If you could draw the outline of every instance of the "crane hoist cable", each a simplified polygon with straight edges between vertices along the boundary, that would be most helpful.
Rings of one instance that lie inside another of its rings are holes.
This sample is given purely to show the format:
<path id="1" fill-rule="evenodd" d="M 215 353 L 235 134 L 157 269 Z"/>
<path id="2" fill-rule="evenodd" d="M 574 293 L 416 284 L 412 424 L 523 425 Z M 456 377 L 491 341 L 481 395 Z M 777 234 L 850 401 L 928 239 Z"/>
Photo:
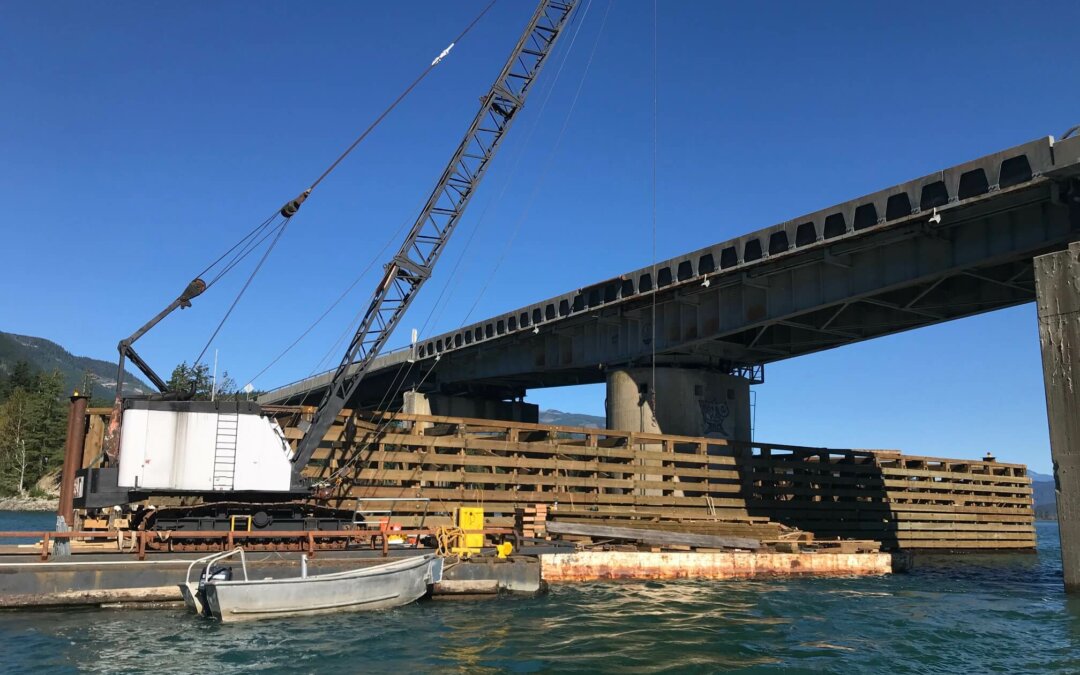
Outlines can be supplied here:
<path id="1" fill-rule="evenodd" d="M 651 256 L 652 260 L 651 281 L 652 288 L 650 325 L 651 335 L 650 339 L 651 355 L 651 379 L 649 397 L 653 426 L 657 424 L 656 409 L 656 354 L 657 348 L 656 344 L 657 286 L 657 169 L 658 125 L 657 121 L 658 97 L 658 59 L 657 0 L 653 0 L 652 33 L 652 97 L 651 104 L 652 122 L 651 155 Z"/>
<path id="2" fill-rule="evenodd" d="M 246 235 L 202 272 L 200 277 L 219 263 L 233 251 L 242 245 L 244 241 L 249 241 L 220 272 L 205 285 L 207 289 L 230 271 L 272 234 L 277 233 L 258 264 L 240 290 L 194 363 L 199 363 L 225 323 L 291 220 L 316 187 L 334 171 L 344 160 L 430 73 L 440 63 L 448 56 L 453 47 L 465 37 L 498 0 L 491 0 L 451 42 L 355 139 L 305 190 L 284 205 L 273 215 Z M 279 215 L 283 220 L 279 225 L 269 229 Z M 270 229 L 260 240 L 254 241 L 259 233 Z"/>
<path id="3" fill-rule="evenodd" d="M 177 298 L 133 333 L 118 343 L 119 354 L 114 403 L 104 442 L 106 453 L 113 460 L 118 452 L 119 430 L 123 399 L 123 389 L 126 373 L 125 363 L 129 360 L 164 394 L 168 395 L 168 384 L 132 349 L 135 342 L 175 310 L 190 307 L 194 298 L 200 295 L 232 269 L 269 236 L 266 231 L 280 216 L 284 221 L 278 227 L 276 236 L 255 270 L 256 273 L 280 237 L 288 223 L 311 193 L 385 118 L 450 52 L 453 47 L 464 38 L 498 0 L 491 0 L 465 28 L 375 120 L 302 192 L 257 226 L 206 268 L 188 284 Z M 255 275 L 253 271 L 203 350 L 204 354 Z M 219 264 L 240 246 L 240 251 L 207 283 L 201 277 Z"/>
<path id="4" fill-rule="evenodd" d="M 530 143 L 544 114 L 577 42 L 592 5 L 592 0 L 588 0 L 581 12 L 570 19 L 577 24 L 568 46 L 562 55 L 562 59 L 522 145 L 522 151 L 517 156 L 496 198 L 487 204 L 468 238 L 435 302 L 431 311 L 419 330 L 420 335 L 426 335 L 429 325 L 433 326 L 439 322 L 446 307 L 441 301 L 448 292 L 456 291 L 462 279 L 457 273 L 476 235 L 493 205 L 501 202 L 517 173 L 524 155 L 524 150 Z M 565 127 L 565 121 L 555 146 L 549 146 L 546 165 L 550 163 L 550 159 L 561 140 Z M 583 82 L 591 63 L 591 55 L 579 81 Z M 457 328 L 463 327 L 471 314 L 471 309 L 461 321 Z M 566 119 L 572 114 L 577 97 L 575 96 Z M 538 179 L 537 184 L 543 183 L 544 170 Z M 501 265 L 501 256 L 494 269 Z M 604 29 L 602 22 L 600 32 Z M 503 258 L 506 255 L 504 246 Z M 521 224 L 520 217 L 517 226 Z"/>
<path id="5" fill-rule="evenodd" d="M 571 21 L 577 25 L 567 47 L 562 53 L 560 63 L 522 145 L 522 150 L 518 155 L 494 202 L 501 200 L 518 168 L 521 159 L 544 113 L 576 43 L 592 4 L 589 0 L 580 14 L 576 14 Z M 450 273 L 447 281 L 431 308 L 420 330 L 422 334 L 433 321 L 437 321 L 446 307 L 442 300 L 447 291 L 460 283 L 459 268 L 481 224 L 493 204 L 489 201 L 469 236 Z M 405 389 L 416 362 L 411 361 L 396 372 L 390 384 L 385 390 L 375 410 L 380 411 L 386 410 L 388 402 L 398 399 Z M 327 484 L 334 483 L 361 458 L 369 444 L 360 443 L 346 462 L 323 481 Z M 374 430 L 367 432 L 366 438 L 379 437 L 395 420 L 395 415 L 386 415 Z M 417 383 L 412 384 L 411 388 L 422 387 L 441 358 L 436 357 Z M 577 91 L 580 92 L 596 47 L 595 42 L 588 63 L 581 75 Z M 549 160 L 557 148 L 566 129 L 565 120 L 554 148 L 549 149 Z M 305 405 L 313 390 L 305 393 L 299 405 Z M 577 100 L 576 95 L 567 114 L 567 120 L 572 113 Z M 599 29 L 601 34 L 607 17 L 607 13 Z M 458 328 L 463 327 L 468 318 L 467 314 Z"/>
<path id="6" fill-rule="evenodd" d="M 591 6 L 590 0 L 580 14 L 573 16 L 571 21 L 576 24 L 576 29 L 570 40 L 569 45 L 561 54 L 562 60 L 547 90 L 507 176 L 494 200 L 488 202 L 466 240 L 440 292 L 419 331 L 421 335 L 426 334 L 428 326 L 439 319 L 446 306 L 441 302 L 449 290 L 460 282 L 458 271 L 478 232 L 493 204 L 501 201 L 517 171 L 538 125 L 538 121 L 543 117 L 554 90 L 568 61 Z M 355 327 L 363 318 L 365 310 L 362 306 L 330 347 L 316 363 L 304 379 L 309 379 L 327 368 L 329 361 L 348 337 L 355 332 Z M 250 380 L 251 383 L 263 375 L 289 351 L 311 332 L 357 284 L 359 277 L 327 309 L 323 314 L 284 350 Z M 385 395 L 378 406 L 381 410 L 388 400 L 395 399 L 402 389 L 393 390 L 396 379 L 388 391 L 389 398 Z M 308 390 L 298 405 L 306 405 L 314 390 Z M 398 233 L 409 224 L 404 222 Z M 382 250 L 389 246 L 388 242 Z M 462 324 L 467 320 L 467 315 Z"/>
<path id="7" fill-rule="evenodd" d="M 504 243 L 502 249 L 474 301 L 462 321 L 462 328 L 477 308 L 509 253 L 524 223 L 527 218 L 550 171 L 554 158 L 560 147 L 582 92 L 584 85 L 592 64 L 614 0 L 609 0 L 585 65 L 581 73 L 577 87 L 555 141 L 550 147 L 532 191 L 525 203 L 509 236 Z M 590 8 L 586 6 L 585 13 Z"/>
<path id="8" fill-rule="evenodd" d="M 346 405 L 353 397 L 369 369 L 432 271 L 499 146 L 563 29 L 577 0 L 541 0 L 495 81 L 481 100 L 480 107 L 396 256 L 387 264 L 385 274 L 375 289 L 364 319 L 332 377 L 292 457 L 294 487 L 310 485 L 301 473 Z"/>
<path id="9" fill-rule="evenodd" d="M 516 223 L 514 232 L 511 236 L 512 241 L 525 219 L 530 207 L 543 183 L 566 132 L 592 64 L 614 0 L 609 0 L 584 68 L 581 73 L 578 84 L 554 144 L 549 144 L 548 153 L 531 195 Z M 389 386 L 384 393 L 376 410 L 383 411 L 389 401 L 394 400 L 402 393 L 416 362 L 412 361 L 398 370 Z M 553 90 L 572 51 L 592 4 L 590 0 L 578 16 L 579 22 L 566 50 L 564 59 L 551 83 Z M 425 330 L 430 321 L 446 307 L 440 303 L 443 293 L 453 285 L 458 266 L 465 255 L 462 251 L 443 291 L 429 313 L 421 331 Z M 359 460 L 369 444 L 360 444 L 350 458 L 327 478 L 327 482 L 334 482 Z M 376 438 L 396 420 L 393 414 L 384 416 L 374 430 L 367 433 L 366 438 Z M 423 373 L 422 378 L 411 387 L 420 389 L 430 376 L 442 358 L 438 355 Z M 459 329 L 464 326 L 490 284 L 494 271 L 483 286 L 476 300 L 459 325 Z M 496 263 L 496 270 L 508 253 L 508 245 Z M 374 481 L 378 480 L 387 467 L 383 467 L 375 476 Z M 546 97 L 540 107 L 541 116 L 546 107 Z M 531 137 L 534 126 L 526 139 L 526 144 Z M 515 165 L 511 173 L 517 170 Z"/>

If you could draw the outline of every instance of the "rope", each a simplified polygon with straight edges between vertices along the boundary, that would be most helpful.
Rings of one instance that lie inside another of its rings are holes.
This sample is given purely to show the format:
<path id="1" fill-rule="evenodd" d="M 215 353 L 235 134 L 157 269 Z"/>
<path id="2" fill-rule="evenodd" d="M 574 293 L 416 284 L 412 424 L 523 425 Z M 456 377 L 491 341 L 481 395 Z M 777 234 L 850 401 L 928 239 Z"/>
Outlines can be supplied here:
<path id="1" fill-rule="evenodd" d="M 448 557 L 454 555 L 452 549 L 460 542 L 464 541 L 465 533 L 462 528 L 454 526 L 439 526 L 434 532 L 437 544 L 436 555 L 439 557 Z"/>

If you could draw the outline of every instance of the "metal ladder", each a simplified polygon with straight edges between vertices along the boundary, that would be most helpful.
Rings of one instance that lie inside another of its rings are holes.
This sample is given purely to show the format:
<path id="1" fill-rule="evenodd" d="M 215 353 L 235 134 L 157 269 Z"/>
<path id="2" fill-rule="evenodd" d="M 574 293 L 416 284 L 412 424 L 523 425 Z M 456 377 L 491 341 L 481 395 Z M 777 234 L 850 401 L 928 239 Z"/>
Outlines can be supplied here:
<path id="1" fill-rule="evenodd" d="M 232 490 L 234 487 L 239 414 L 235 413 L 218 413 L 216 433 L 212 488 L 216 490 Z"/>

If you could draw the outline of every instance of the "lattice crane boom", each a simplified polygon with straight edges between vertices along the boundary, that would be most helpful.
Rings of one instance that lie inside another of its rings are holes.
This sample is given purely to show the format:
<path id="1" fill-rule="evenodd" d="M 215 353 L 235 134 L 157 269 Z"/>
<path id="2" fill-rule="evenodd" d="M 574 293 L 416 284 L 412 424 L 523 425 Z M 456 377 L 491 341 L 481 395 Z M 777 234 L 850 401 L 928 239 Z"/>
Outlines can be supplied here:
<path id="1" fill-rule="evenodd" d="M 298 445 L 293 468 L 294 482 L 301 483 L 300 473 L 319 446 L 324 436 L 359 385 L 374 359 L 384 346 L 418 291 L 430 276 L 433 268 L 460 219 L 509 127 L 524 103 L 533 83 L 566 25 L 577 0 L 541 0 L 523 33 L 491 88 L 481 100 L 480 108 L 399 250 L 387 265 L 362 321 L 318 406 L 310 425 Z"/>

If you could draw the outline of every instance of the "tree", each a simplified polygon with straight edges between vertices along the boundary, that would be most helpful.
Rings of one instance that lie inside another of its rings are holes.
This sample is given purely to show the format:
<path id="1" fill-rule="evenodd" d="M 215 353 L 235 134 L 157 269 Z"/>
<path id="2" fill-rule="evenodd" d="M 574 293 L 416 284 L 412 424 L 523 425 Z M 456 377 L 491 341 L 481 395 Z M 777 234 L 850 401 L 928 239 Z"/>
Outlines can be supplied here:
<path id="1" fill-rule="evenodd" d="M 175 367 L 167 383 L 168 391 L 187 392 L 191 390 L 194 383 L 194 400 L 209 400 L 215 389 L 212 375 L 208 366 L 204 364 L 196 364 L 190 367 L 186 361 Z M 232 400 L 237 399 L 236 382 L 228 375 L 227 371 L 223 371 L 218 379 L 215 397 L 221 399 Z"/>
<path id="2" fill-rule="evenodd" d="M 24 495 L 45 473 L 61 462 L 65 442 L 67 409 L 63 400 L 64 378 L 61 372 L 37 373 L 19 368 L 17 383 L 0 405 L 0 492 Z"/>
<path id="3" fill-rule="evenodd" d="M 27 430 L 29 426 L 30 396 L 26 390 L 20 387 L 11 393 L 0 406 L 0 492 L 11 492 L 13 487 L 21 497 L 26 494 L 26 483 L 29 458 L 27 451 Z"/>
<path id="4" fill-rule="evenodd" d="M 33 389 L 37 383 L 38 376 L 33 367 L 29 362 L 23 360 L 15 363 L 9 376 L 0 376 L 0 402 L 10 397 L 16 389 L 21 388 L 29 391 Z"/>
<path id="5" fill-rule="evenodd" d="M 30 413 L 28 435 L 28 444 L 31 460 L 37 467 L 35 481 L 63 459 L 66 432 L 67 406 L 64 400 L 64 376 L 58 369 L 50 373 L 45 373 L 38 376 L 30 398 Z"/>

